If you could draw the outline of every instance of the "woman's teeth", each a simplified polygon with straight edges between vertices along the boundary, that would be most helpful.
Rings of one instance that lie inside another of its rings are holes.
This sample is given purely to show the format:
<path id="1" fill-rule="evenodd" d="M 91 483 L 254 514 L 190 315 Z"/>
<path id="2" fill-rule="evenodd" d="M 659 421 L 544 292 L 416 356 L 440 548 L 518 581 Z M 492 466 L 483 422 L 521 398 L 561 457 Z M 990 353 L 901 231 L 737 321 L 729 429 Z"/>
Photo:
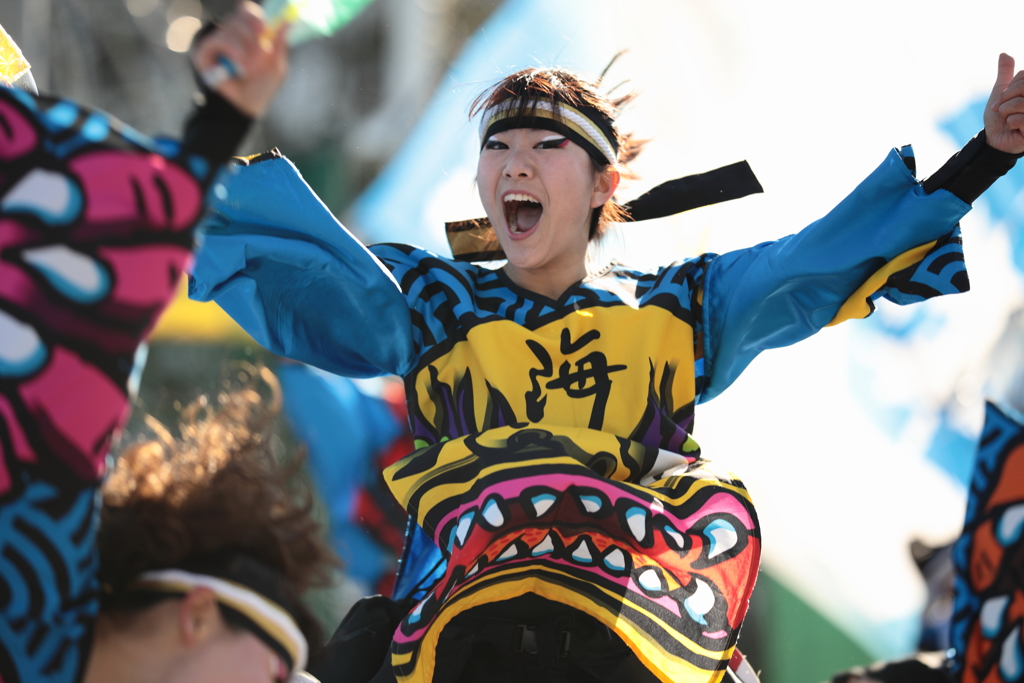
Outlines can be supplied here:
<path id="1" fill-rule="evenodd" d="M 522 193 L 510 193 L 504 197 L 506 217 L 510 232 L 515 233 L 521 233 L 529 230 L 536 226 L 543 211 L 542 205 L 530 196 Z"/>

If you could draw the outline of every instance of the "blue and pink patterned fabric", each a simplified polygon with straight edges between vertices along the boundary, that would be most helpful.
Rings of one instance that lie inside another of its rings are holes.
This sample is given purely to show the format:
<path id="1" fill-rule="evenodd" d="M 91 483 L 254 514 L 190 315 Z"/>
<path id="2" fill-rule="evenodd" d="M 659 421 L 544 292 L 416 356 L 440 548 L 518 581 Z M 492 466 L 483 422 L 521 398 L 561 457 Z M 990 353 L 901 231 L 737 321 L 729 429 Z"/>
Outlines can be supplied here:
<path id="1" fill-rule="evenodd" d="M 99 481 L 103 473 L 112 435 L 129 410 L 125 386 L 136 347 L 172 295 L 192 248 L 192 228 L 203 207 L 203 189 L 213 170 L 207 159 L 184 152 L 177 143 L 154 141 L 102 113 L 65 100 L 43 97 L 0 86 L 0 680 L 4 683 L 70 683 L 81 678 L 99 602 L 95 540 Z"/>
<path id="2" fill-rule="evenodd" d="M 1015 683 L 1024 679 L 1024 416 L 986 404 L 986 416 L 970 485 L 964 531 L 954 546 L 955 594 L 952 635 L 954 680 L 964 683 Z"/>

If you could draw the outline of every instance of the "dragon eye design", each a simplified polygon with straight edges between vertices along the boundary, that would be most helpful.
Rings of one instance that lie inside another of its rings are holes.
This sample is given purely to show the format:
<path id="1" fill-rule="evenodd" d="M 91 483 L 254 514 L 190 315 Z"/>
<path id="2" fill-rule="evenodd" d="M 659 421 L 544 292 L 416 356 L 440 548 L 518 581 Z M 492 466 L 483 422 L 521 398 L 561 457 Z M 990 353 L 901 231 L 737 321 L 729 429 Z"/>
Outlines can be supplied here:
<path id="1" fill-rule="evenodd" d="M 482 509 L 482 515 L 485 521 L 490 525 L 495 528 L 501 527 L 505 522 L 505 517 L 497 501 L 496 497 L 492 496 L 486 500 Z"/>
<path id="2" fill-rule="evenodd" d="M 0 345 L 0 377 L 18 377 L 31 374 L 41 367 L 49 356 L 48 352 L 39 335 L 31 325 L 22 322 L 0 310 L 0 338 L 4 339 L 4 344 Z"/>
<path id="3" fill-rule="evenodd" d="M 556 496 L 549 493 L 542 493 L 532 497 L 531 502 L 533 506 L 536 517 L 542 517 L 552 506 L 556 500 Z"/>
<path id="4" fill-rule="evenodd" d="M 593 553 L 585 540 L 581 539 L 576 547 L 572 552 L 571 558 L 579 563 L 590 564 L 593 560 Z"/>
<path id="5" fill-rule="evenodd" d="M 531 549 L 532 556 L 537 557 L 547 554 L 553 553 L 555 549 L 550 532 L 542 541 Z"/>
<path id="6" fill-rule="evenodd" d="M 604 556 L 604 564 L 613 571 L 618 572 L 623 572 L 626 568 L 626 561 L 624 553 L 620 549 L 616 548 Z"/>
<path id="7" fill-rule="evenodd" d="M 461 516 L 453 533 L 453 540 L 460 547 L 464 544 L 473 523 L 475 515 L 475 511 L 470 511 Z M 448 549 L 451 550 L 451 542 Z"/>
<path id="8" fill-rule="evenodd" d="M 1010 597 L 1006 595 L 990 598 L 984 602 L 980 610 L 979 616 L 979 620 L 983 635 L 987 638 L 995 638 L 998 634 L 1002 627 L 1006 610 L 1010 602 Z"/>
<path id="9" fill-rule="evenodd" d="M 683 607 L 692 619 L 696 622 L 702 625 L 707 625 L 708 623 L 705 617 L 714 607 L 716 598 L 709 585 L 704 581 L 695 577 L 696 589 L 693 594 L 686 598 L 683 602 Z"/>
<path id="10" fill-rule="evenodd" d="M 638 507 L 634 507 L 627 510 L 625 514 L 627 525 L 634 538 L 639 542 L 643 542 L 647 535 L 647 529 L 648 513 L 643 509 Z"/>
<path id="11" fill-rule="evenodd" d="M 1024 529 L 1024 504 L 1019 504 L 1008 507 L 1001 515 L 997 526 L 996 535 L 999 542 L 1005 547 L 1009 547 L 1019 540 Z"/>
<path id="12" fill-rule="evenodd" d="M 23 260 L 44 276 L 49 283 L 63 295 L 74 302 L 82 304 L 92 304 L 103 300 L 109 292 L 111 281 L 106 269 L 97 261 L 91 257 L 62 245 L 53 245 L 26 250 L 23 254 Z"/>
<path id="13" fill-rule="evenodd" d="M 664 587 L 662 579 L 658 573 L 653 568 L 649 568 L 641 572 L 637 577 L 637 582 L 640 587 L 647 591 L 654 592 L 664 591 Z"/>
<path id="14" fill-rule="evenodd" d="M 735 547 L 738 541 L 738 534 L 733 524 L 723 519 L 716 519 L 710 523 L 704 528 L 703 533 L 708 539 L 710 544 L 708 559 L 711 559 L 728 551 Z"/>
<path id="15" fill-rule="evenodd" d="M 62 128 L 70 128 L 76 122 L 79 117 L 80 111 L 78 107 L 70 102 L 62 101 L 51 107 L 42 115 L 49 124 Z"/>
<path id="16" fill-rule="evenodd" d="M 82 191 L 69 177 L 61 173 L 37 168 L 31 171 L 6 193 L 0 205 L 5 212 L 26 213 L 34 216 L 48 225 L 65 225 L 77 218 L 83 206 Z"/>
<path id="17" fill-rule="evenodd" d="M 999 670 L 1005 680 L 1010 681 L 1017 681 L 1024 673 L 1024 655 L 1021 650 L 1021 626 L 1017 625 L 1011 631 L 1003 642 L 999 662 Z"/>

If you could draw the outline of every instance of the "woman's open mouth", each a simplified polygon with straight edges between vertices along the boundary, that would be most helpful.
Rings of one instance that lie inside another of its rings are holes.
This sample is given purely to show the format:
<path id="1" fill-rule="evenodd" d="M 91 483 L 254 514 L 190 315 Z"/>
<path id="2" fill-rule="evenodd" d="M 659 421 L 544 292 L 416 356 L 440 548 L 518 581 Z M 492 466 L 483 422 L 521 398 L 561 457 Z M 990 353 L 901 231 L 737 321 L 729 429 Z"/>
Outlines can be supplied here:
<path id="1" fill-rule="evenodd" d="M 537 225 L 543 212 L 543 206 L 535 198 L 523 193 L 508 193 L 503 198 L 506 221 L 509 231 L 513 236 L 527 233 Z"/>

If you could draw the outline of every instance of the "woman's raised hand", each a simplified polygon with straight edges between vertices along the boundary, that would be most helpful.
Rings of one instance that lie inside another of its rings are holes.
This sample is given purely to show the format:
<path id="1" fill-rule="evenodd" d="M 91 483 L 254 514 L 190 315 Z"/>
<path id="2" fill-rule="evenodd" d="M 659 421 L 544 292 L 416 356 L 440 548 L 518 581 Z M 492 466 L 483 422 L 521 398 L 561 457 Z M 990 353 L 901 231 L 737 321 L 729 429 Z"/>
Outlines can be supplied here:
<path id="1" fill-rule="evenodd" d="M 265 21 L 262 8 L 250 0 L 243 0 L 232 14 L 213 31 L 201 38 L 192 49 L 192 62 L 198 73 L 204 76 L 209 86 L 243 113 L 258 119 L 266 110 L 287 73 L 288 49 L 285 41 L 286 25 L 272 30 Z M 226 77 L 210 79 L 205 76 L 226 69 Z"/>
<path id="2" fill-rule="evenodd" d="M 984 119 L 987 144 L 1001 151 L 1016 154 L 1024 153 L 1024 70 L 1014 74 L 1014 58 L 1002 52 L 999 57 L 997 78 L 985 110 Z"/>

